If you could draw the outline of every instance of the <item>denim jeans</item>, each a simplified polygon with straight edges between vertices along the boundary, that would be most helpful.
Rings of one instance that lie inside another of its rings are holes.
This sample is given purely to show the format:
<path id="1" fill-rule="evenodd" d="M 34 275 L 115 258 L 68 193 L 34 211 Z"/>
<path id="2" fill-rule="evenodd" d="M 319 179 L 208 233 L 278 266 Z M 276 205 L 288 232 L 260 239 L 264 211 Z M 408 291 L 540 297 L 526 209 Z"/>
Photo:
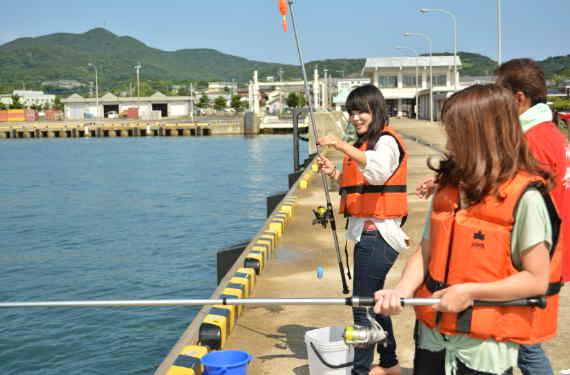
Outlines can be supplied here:
<path id="1" fill-rule="evenodd" d="M 432 352 L 424 349 L 416 348 L 414 359 L 414 368 L 413 375 L 445 375 L 445 350 L 437 352 Z M 491 375 L 493 374 L 474 370 L 469 368 L 460 361 L 456 359 L 457 370 L 455 375 Z M 512 367 L 501 375 L 512 375 L 513 371 Z"/>
<path id="2" fill-rule="evenodd" d="M 374 292 L 383 288 L 386 276 L 398 256 L 397 252 L 387 244 L 378 231 L 363 232 L 361 239 L 354 247 L 354 262 L 353 295 L 358 296 L 372 297 Z M 396 355 L 396 344 L 393 333 L 392 323 L 389 316 L 372 314 L 388 335 L 386 343 L 377 346 L 377 350 L 380 356 L 380 366 L 386 368 L 394 366 L 398 363 Z M 374 347 L 370 346 L 366 348 L 355 348 L 355 356 L 352 374 L 368 374 L 373 358 Z M 354 323 L 363 326 L 370 326 L 364 308 L 353 308 Z"/>
<path id="3" fill-rule="evenodd" d="M 518 367 L 524 375 L 552 375 L 553 373 L 549 360 L 540 344 L 536 344 L 532 345 L 522 345 L 519 347 L 518 358 Z"/>

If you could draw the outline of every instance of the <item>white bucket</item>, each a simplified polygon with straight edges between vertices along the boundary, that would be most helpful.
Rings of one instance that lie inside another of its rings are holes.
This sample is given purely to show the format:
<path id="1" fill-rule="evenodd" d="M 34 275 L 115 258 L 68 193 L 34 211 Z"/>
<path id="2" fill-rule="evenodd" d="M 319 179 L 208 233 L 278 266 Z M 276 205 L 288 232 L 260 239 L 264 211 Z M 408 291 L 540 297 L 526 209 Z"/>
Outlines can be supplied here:
<path id="1" fill-rule="evenodd" d="M 349 374 L 353 365 L 337 369 L 331 368 L 322 362 L 326 362 L 330 365 L 339 365 L 354 361 L 354 349 L 346 345 L 343 340 L 343 336 L 344 327 L 326 327 L 312 330 L 305 332 L 305 340 L 309 362 L 310 375 L 342 375 Z M 317 355 L 314 349 L 318 351 Z M 314 348 L 310 345 L 313 344 Z M 322 359 L 319 358 L 319 354 Z"/>

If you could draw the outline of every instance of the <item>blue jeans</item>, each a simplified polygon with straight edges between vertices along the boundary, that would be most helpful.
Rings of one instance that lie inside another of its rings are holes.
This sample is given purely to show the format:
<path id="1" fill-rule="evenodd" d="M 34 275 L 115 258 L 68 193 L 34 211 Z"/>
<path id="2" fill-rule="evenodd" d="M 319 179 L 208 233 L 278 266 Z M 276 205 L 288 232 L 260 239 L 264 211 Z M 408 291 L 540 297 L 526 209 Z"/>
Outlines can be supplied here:
<path id="1" fill-rule="evenodd" d="M 518 367 L 524 375 L 552 375 L 553 373 L 549 360 L 540 344 L 536 344 L 532 345 L 522 345 L 519 347 L 518 358 Z"/>
<path id="2" fill-rule="evenodd" d="M 354 262 L 353 295 L 371 297 L 375 291 L 383 288 L 386 276 L 398 256 L 397 252 L 387 244 L 378 231 L 363 232 L 361 239 L 354 247 Z M 386 368 L 395 366 L 398 362 L 396 355 L 396 344 L 393 333 L 392 323 L 390 317 L 383 315 L 374 315 L 376 320 L 388 334 L 386 343 L 377 346 L 377 350 L 380 356 L 380 366 Z M 355 355 L 352 375 L 368 374 L 373 358 L 374 345 L 366 348 L 355 348 Z M 353 308 L 354 324 L 370 327 L 364 308 Z"/>

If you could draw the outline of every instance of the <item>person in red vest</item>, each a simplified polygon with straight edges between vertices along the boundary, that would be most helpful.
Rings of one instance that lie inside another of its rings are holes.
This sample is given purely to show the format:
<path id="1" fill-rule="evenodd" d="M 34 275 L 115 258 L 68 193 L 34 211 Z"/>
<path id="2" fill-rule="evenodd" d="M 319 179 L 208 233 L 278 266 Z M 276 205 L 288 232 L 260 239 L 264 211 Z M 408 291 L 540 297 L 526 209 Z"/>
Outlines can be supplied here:
<path id="1" fill-rule="evenodd" d="M 443 105 L 441 117 L 447 137 L 446 152 L 438 167 L 430 166 L 436 173 L 436 189 L 420 248 L 409 260 L 395 289 L 375 292 L 375 313 L 394 314 L 402 312 L 400 298 L 415 296 L 440 298 L 440 302 L 432 306 L 415 306 L 417 324 L 414 375 L 511 374 L 516 365 L 520 345 L 540 342 L 555 335 L 559 297 L 561 264 L 560 219 L 549 190 L 555 180 L 530 153 L 518 120 L 518 111 L 510 90 L 496 85 L 474 85 L 452 95 Z M 475 305 L 474 301 L 506 301 L 544 295 L 548 304 L 545 309 L 527 306 L 507 307 Z"/>
<path id="2" fill-rule="evenodd" d="M 406 191 L 407 165 L 407 156 L 402 139 L 388 124 L 385 106 L 384 97 L 378 88 L 372 85 L 364 85 L 353 90 L 349 95 L 346 102 L 346 109 L 350 116 L 349 121 L 354 127 L 358 138 L 354 144 L 348 144 L 332 134 L 318 138 L 319 145 L 332 147 L 344 154 L 342 170 L 337 170 L 334 164 L 322 154 L 317 157 L 318 166 L 327 175 L 339 183 L 341 196 L 340 211 L 348 218 L 347 239 L 354 242 L 354 267 L 353 294 L 360 296 L 372 296 L 377 289 L 383 288 L 386 276 L 401 251 L 407 248 L 407 237 L 401 228 L 402 220 L 407 214 L 407 195 Z M 375 319 L 389 335 L 386 345 L 378 345 L 377 349 L 380 357 L 380 365 L 371 369 L 374 347 L 356 348 L 352 374 L 395 375 L 401 373 L 396 354 L 396 343 L 390 318 L 384 315 L 376 315 Z M 354 308 L 353 314 L 355 325 L 370 326 L 364 308 Z"/>
<path id="3" fill-rule="evenodd" d="M 520 124 L 525 135 L 530 150 L 533 155 L 555 177 L 555 184 L 551 194 L 562 218 L 562 233 L 563 259 L 562 274 L 563 282 L 570 282 L 570 150 L 568 142 L 552 121 L 553 117 L 552 111 L 546 103 L 546 85 L 543 72 L 535 61 L 523 58 L 510 60 L 502 64 L 496 71 L 497 78 L 495 83 L 508 89 L 513 93 L 518 109 Z M 549 375 L 553 373 L 549 362 L 540 344 L 525 346 L 521 346 L 519 354 L 519 367 L 524 375 Z"/>

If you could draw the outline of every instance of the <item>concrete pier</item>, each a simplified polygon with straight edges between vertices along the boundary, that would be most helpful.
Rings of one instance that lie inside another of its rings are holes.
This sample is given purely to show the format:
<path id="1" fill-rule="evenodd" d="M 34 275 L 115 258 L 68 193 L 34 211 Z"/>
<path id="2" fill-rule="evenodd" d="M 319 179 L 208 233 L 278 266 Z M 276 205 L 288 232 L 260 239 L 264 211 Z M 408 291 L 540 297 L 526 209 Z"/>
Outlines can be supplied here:
<path id="1" fill-rule="evenodd" d="M 0 139 L 56 138 L 77 138 L 100 137 L 131 137 L 164 136 L 174 137 L 181 136 L 243 135 L 243 121 L 237 119 L 229 121 L 195 122 L 123 122 L 111 123 L 107 122 L 95 123 L 55 122 L 11 123 L 0 123 Z"/>
<path id="2" fill-rule="evenodd" d="M 286 197 L 295 196 L 294 214 L 289 218 L 284 233 L 271 253 L 270 258 L 256 280 L 251 297 L 343 297 L 337 263 L 330 230 L 312 225 L 313 215 L 312 210 L 325 202 L 321 179 L 316 173 L 312 178 L 304 178 L 296 184 Z M 245 306 L 222 349 L 237 349 L 245 351 L 252 355 L 253 359 L 248 368 L 248 374 L 309 374 L 306 346 L 304 340 L 305 331 L 328 326 L 344 326 L 352 324 L 351 308 L 344 306 L 272 306 Z M 409 216 L 404 228 L 411 241 L 410 248 L 399 256 L 386 281 L 387 289 L 395 284 L 408 258 L 418 246 L 430 202 L 416 198 L 414 192 L 417 181 L 432 173 L 425 164 L 428 157 L 438 158 L 445 145 L 445 138 L 439 124 L 409 120 L 393 120 L 392 125 L 404 138 L 409 155 L 408 182 Z M 567 354 L 570 343 L 570 325 L 566 323 L 570 317 L 570 290 L 563 288 L 561 294 L 561 302 L 557 337 L 543 345 L 556 373 L 570 367 Z M 404 313 L 392 319 L 398 347 L 397 351 L 403 374 L 412 374 L 413 346 L 412 333 L 414 321 L 414 310 L 408 307 Z M 157 370 L 155 374 L 177 373 L 172 364 L 180 353 L 185 353 L 183 348 L 197 343 L 199 327 L 209 308 L 204 308 L 198 314 Z M 344 219 L 337 213 L 336 218 L 341 250 L 344 246 Z M 211 296 L 216 299 L 228 281 L 227 276 Z M 331 196 L 336 211 L 338 205 L 339 195 L 334 191 Z M 316 275 L 317 266 L 324 268 L 324 276 L 319 280 Z M 339 153 L 329 153 L 330 157 L 339 164 L 341 159 Z M 234 268 L 243 266 L 243 257 Z"/>

